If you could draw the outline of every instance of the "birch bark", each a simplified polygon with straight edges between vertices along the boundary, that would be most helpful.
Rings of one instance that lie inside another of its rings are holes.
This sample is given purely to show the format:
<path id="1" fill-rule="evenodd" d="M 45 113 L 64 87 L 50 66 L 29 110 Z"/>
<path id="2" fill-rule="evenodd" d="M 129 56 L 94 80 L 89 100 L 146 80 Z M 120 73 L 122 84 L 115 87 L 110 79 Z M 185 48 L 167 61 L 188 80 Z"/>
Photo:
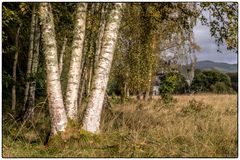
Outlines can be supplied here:
<path id="1" fill-rule="evenodd" d="M 36 23 L 35 28 L 34 43 L 33 56 L 32 63 L 31 74 L 33 78 L 31 82 L 30 81 L 29 96 L 29 106 L 28 104 L 29 109 L 32 109 L 35 104 L 35 96 L 36 80 L 36 75 L 38 67 L 39 48 L 40 38 L 40 33 L 39 18 L 40 17 L 36 16 Z"/>
<path id="2" fill-rule="evenodd" d="M 94 33 L 96 23 L 94 22 L 96 21 L 95 17 L 97 4 L 96 5 L 95 3 L 91 5 L 89 10 L 87 14 L 88 19 L 86 23 L 87 23 L 87 28 L 86 37 L 84 49 L 84 54 L 85 58 L 84 67 L 86 69 L 84 75 L 85 73 L 85 91 L 88 98 L 89 96 L 91 87 L 92 65 L 94 53 L 94 40 L 96 39 L 96 35 Z"/>
<path id="3" fill-rule="evenodd" d="M 67 37 L 65 36 L 63 41 L 63 45 L 60 53 L 59 62 L 59 72 L 61 78 L 61 74 L 63 69 L 63 63 L 64 55 L 66 48 L 67 41 Z"/>
<path id="4" fill-rule="evenodd" d="M 36 19 L 35 20 L 36 12 L 36 4 L 34 4 L 33 7 L 31 23 L 30 35 L 30 39 L 29 42 L 30 40 L 28 55 L 27 72 L 27 81 L 25 86 L 24 101 L 23 107 L 22 110 L 25 111 L 29 93 L 29 87 L 30 83 L 29 80 L 31 72 L 32 64 L 33 51 L 34 43 L 34 36 L 36 21 L 35 23 Z"/>
<path id="5" fill-rule="evenodd" d="M 82 128 L 87 131 L 94 133 L 98 133 L 99 132 L 100 122 L 101 113 L 106 89 L 109 77 L 109 75 L 113 58 L 115 47 L 117 40 L 118 32 L 120 25 L 122 13 L 122 11 L 124 4 L 120 3 L 116 3 L 109 16 L 109 19 L 106 25 L 106 27 L 103 38 L 103 45 L 101 51 L 101 55 L 98 66 L 97 67 L 95 77 L 94 75 L 93 87 L 91 91 L 90 98 L 87 107 L 86 111 L 83 118 L 83 126 Z"/>
<path id="6" fill-rule="evenodd" d="M 98 62 L 101 51 L 102 44 L 104 31 L 106 24 L 106 7 L 104 6 L 102 6 L 100 22 L 99 35 L 99 36 L 96 43 L 97 45 L 96 44 L 96 49 L 95 64 L 99 63 Z"/>
<path id="7" fill-rule="evenodd" d="M 74 29 L 74 35 L 72 49 L 72 54 L 68 76 L 68 81 L 66 93 L 66 98 L 65 102 L 66 106 L 67 116 L 71 119 L 75 120 L 77 117 L 77 109 L 78 93 L 81 76 L 80 70 L 82 57 L 83 51 L 83 45 L 85 34 L 86 15 L 87 9 L 87 3 L 79 3 L 77 8 L 76 21 Z"/>
<path id="8" fill-rule="evenodd" d="M 94 76 L 96 71 L 96 67 L 98 63 L 101 51 L 101 50 L 103 39 L 104 30 L 106 25 L 106 19 L 107 5 L 103 5 L 101 9 L 101 15 L 99 25 L 99 32 L 96 39 L 96 49 L 95 54 L 93 60 L 93 64 L 90 69 L 91 69 L 91 73 L 90 74 L 92 75 L 89 81 L 90 81 L 90 85 L 91 84 L 89 88 L 93 87 L 92 86 L 93 80 L 93 76 Z"/>
<path id="9" fill-rule="evenodd" d="M 17 30 L 15 41 L 16 47 L 15 45 L 16 49 L 15 56 L 14 56 L 13 71 L 13 80 L 14 82 L 12 88 L 12 111 L 15 111 L 16 107 L 16 71 L 18 59 L 19 51 L 19 36 L 21 25 L 21 23 Z"/>
<path id="10" fill-rule="evenodd" d="M 45 57 L 47 74 L 47 90 L 49 106 L 49 110 L 51 119 L 51 132 L 54 136 L 56 134 L 60 131 L 65 131 L 65 130 L 67 123 L 67 118 L 63 102 L 62 93 L 59 74 L 58 66 L 57 49 L 56 40 L 53 17 L 50 6 L 50 3 L 40 3 L 39 11 L 40 17 L 40 23 L 42 27 L 42 40 Z"/>

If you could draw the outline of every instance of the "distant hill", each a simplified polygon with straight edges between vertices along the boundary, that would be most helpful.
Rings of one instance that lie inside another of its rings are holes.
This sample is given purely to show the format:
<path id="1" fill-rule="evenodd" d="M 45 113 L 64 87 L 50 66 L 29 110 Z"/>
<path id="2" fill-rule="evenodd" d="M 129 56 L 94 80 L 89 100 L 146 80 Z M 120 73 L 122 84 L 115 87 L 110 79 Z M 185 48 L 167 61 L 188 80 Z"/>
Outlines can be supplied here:
<path id="1" fill-rule="evenodd" d="M 199 61 L 198 63 L 197 61 L 196 67 L 197 69 L 204 70 L 218 70 L 225 73 L 233 73 L 237 72 L 237 68 L 238 68 L 237 64 L 220 63 L 219 62 L 207 61 Z"/>

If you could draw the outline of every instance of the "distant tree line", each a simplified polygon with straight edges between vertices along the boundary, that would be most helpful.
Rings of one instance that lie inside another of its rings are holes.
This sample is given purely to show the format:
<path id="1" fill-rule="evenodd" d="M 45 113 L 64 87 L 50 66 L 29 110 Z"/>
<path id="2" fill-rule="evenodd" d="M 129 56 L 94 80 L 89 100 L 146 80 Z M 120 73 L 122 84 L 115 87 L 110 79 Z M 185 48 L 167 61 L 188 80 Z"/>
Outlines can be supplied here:
<path id="1" fill-rule="evenodd" d="M 160 96 L 164 97 L 168 97 L 169 94 L 176 94 L 197 93 L 210 93 L 225 94 L 229 94 L 236 93 L 237 91 L 237 86 L 238 88 L 237 82 L 238 80 L 237 73 L 230 73 L 226 74 L 216 70 L 206 71 L 201 71 L 197 69 L 195 72 L 195 76 L 193 79 L 191 86 L 189 87 L 185 78 L 182 74 L 178 73 L 174 72 L 176 73 L 171 72 L 166 74 L 161 78 L 159 86 Z M 122 82 L 120 78 L 116 79 L 120 81 L 110 81 L 109 85 L 108 86 L 108 91 L 109 95 L 116 95 L 120 96 L 121 94 L 121 82 Z"/>
<path id="2" fill-rule="evenodd" d="M 161 79 L 162 83 L 160 85 L 160 94 L 166 93 L 165 89 L 166 90 L 165 88 L 173 88 L 175 89 L 170 92 L 174 94 L 196 93 L 202 93 L 207 92 L 220 94 L 235 93 L 237 90 L 237 74 L 227 74 L 217 71 L 218 70 L 204 71 L 196 70 L 195 72 L 195 76 L 190 87 L 187 85 L 186 80 L 180 73 L 171 73 L 167 74 Z M 172 79 L 171 83 L 169 83 L 169 79 Z M 176 77 L 178 78 L 173 78 Z"/>
<path id="3" fill-rule="evenodd" d="M 238 73 L 237 72 L 235 73 L 228 73 L 227 75 L 230 77 L 231 81 L 231 85 L 235 92 L 236 91 L 237 93 L 238 89 Z"/>

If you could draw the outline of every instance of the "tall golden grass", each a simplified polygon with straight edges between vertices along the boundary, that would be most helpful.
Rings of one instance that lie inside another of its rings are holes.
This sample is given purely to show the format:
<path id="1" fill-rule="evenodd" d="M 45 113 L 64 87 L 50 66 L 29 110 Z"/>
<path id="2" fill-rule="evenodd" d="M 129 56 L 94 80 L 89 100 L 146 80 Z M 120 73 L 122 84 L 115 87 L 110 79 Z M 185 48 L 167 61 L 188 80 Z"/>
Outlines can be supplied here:
<path id="1" fill-rule="evenodd" d="M 112 112 L 106 112 L 102 115 L 101 134 L 95 135 L 80 132 L 79 136 L 70 137 L 67 141 L 56 143 L 58 144 L 44 146 L 42 142 L 42 134 L 37 131 L 47 129 L 46 119 L 43 114 L 41 121 L 37 122 L 35 130 L 32 126 L 29 128 L 25 127 L 21 134 L 21 138 L 13 138 L 18 129 L 16 125 L 10 128 L 9 125 L 14 123 L 8 121 L 4 122 L 3 135 L 3 156 L 6 157 L 237 157 L 237 95 L 199 94 L 197 95 L 178 95 L 174 96 L 174 102 L 166 105 L 162 103 L 161 99 L 156 97 L 151 101 L 144 102 L 133 99 L 123 104 L 113 104 Z M 35 141 L 31 140 L 30 136 L 35 135 Z"/>

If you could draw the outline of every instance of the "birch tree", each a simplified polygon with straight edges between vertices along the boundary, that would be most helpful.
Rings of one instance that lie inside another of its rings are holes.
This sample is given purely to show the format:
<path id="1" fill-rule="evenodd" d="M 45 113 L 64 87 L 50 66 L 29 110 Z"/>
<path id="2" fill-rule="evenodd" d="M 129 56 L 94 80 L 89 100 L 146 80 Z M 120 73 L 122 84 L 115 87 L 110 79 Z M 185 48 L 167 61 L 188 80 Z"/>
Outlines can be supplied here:
<path id="1" fill-rule="evenodd" d="M 107 13 L 106 5 L 103 5 L 101 11 L 100 23 L 99 26 L 100 26 L 99 29 L 98 39 L 96 41 L 96 51 L 95 60 L 95 64 L 99 63 L 98 62 L 99 57 L 100 55 L 102 44 L 104 31 L 106 24 L 106 11 Z"/>
<path id="2" fill-rule="evenodd" d="M 104 4 L 100 5 L 99 2 L 96 6 L 95 4 L 95 10 L 97 13 L 101 11 L 100 16 L 95 17 L 93 20 L 94 21 L 100 21 L 96 24 L 93 23 L 93 25 L 92 30 L 95 31 L 92 35 L 93 37 L 92 36 L 93 41 L 92 42 L 92 47 L 90 48 L 92 51 L 92 55 L 93 53 L 91 60 L 89 71 L 88 86 L 88 91 L 90 91 L 92 87 L 93 79 L 94 73 L 95 75 L 96 66 L 98 63 L 99 58 L 101 50 L 103 38 L 104 31 L 106 24 L 106 15 L 109 5 L 110 4 Z"/>
<path id="3" fill-rule="evenodd" d="M 16 74 L 17 64 L 18 60 L 19 50 L 19 35 L 21 27 L 21 23 L 17 30 L 15 41 L 16 46 L 14 47 L 16 47 L 16 51 L 14 56 L 13 69 L 13 80 L 14 82 L 12 88 L 12 108 L 10 108 L 14 111 L 15 111 L 16 105 L 16 77 L 17 79 Z"/>
<path id="4" fill-rule="evenodd" d="M 74 34 L 72 48 L 72 52 L 69 72 L 68 75 L 68 81 L 66 95 L 66 101 L 65 99 L 67 115 L 70 119 L 76 119 L 77 117 L 77 109 L 78 93 L 80 80 L 81 76 L 80 71 L 82 57 L 83 49 L 83 45 L 85 34 L 86 15 L 87 7 L 87 3 L 79 3 L 77 7 L 76 19 L 76 23 L 74 29 Z"/>
<path id="5" fill-rule="evenodd" d="M 82 64 L 81 69 L 81 79 L 80 83 L 79 92 L 78 105 L 80 105 L 83 98 L 87 98 L 89 96 L 89 92 L 91 88 L 92 84 L 92 80 L 95 73 L 97 63 L 98 63 L 99 56 L 101 49 L 102 43 L 102 39 L 104 31 L 106 19 L 105 17 L 106 13 L 106 6 L 108 6 L 108 4 L 95 3 L 90 6 L 87 15 L 86 30 L 84 46 L 84 51 Z M 85 95 L 87 96 L 82 96 Z"/>
<path id="6" fill-rule="evenodd" d="M 38 66 L 39 53 L 40 37 L 40 33 L 39 18 L 40 17 L 36 16 L 35 33 L 34 38 L 34 42 L 33 57 L 32 62 L 31 75 L 32 79 L 30 83 L 28 103 L 28 107 L 30 110 L 34 108 L 33 107 L 35 103 L 35 95 L 36 81 L 36 77 Z"/>
<path id="7" fill-rule="evenodd" d="M 88 98 L 91 88 L 92 83 L 92 79 L 93 71 L 92 73 L 93 67 L 93 61 L 95 54 L 95 42 L 97 38 L 97 34 L 96 34 L 98 23 L 97 25 L 98 18 L 96 17 L 100 17 L 98 15 L 99 11 L 98 13 L 99 4 L 97 3 L 93 3 L 89 8 L 88 13 L 87 15 L 88 19 L 86 23 L 86 36 L 84 50 L 84 60 L 83 69 L 83 73 L 85 77 L 84 84 L 85 84 L 84 89 L 85 87 L 85 93 Z"/>
<path id="8" fill-rule="evenodd" d="M 30 84 L 29 79 L 31 74 L 32 62 L 33 53 L 34 41 L 34 37 L 36 21 L 36 4 L 33 5 L 32 16 L 31 23 L 30 36 L 29 43 L 30 41 L 28 54 L 27 71 L 27 80 L 25 85 L 24 102 L 22 110 L 25 111 L 28 98 L 29 94 L 29 88 Z"/>
<path id="9" fill-rule="evenodd" d="M 82 128 L 87 131 L 94 133 L 98 133 L 99 132 L 100 122 L 101 113 L 106 89 L 108 81 L 115 48 L 117 40 L 118 32 L 120 25 L 122 13 L 122 11 L 124 4 L 120 3 L 117 3 L 113 6 L 115 7 L 110 13 L 109 18 L 106 25 L 105 31 L 103 37 L 103 45 L 101 51 L 101 56 L 99 60 L 93 82 L 93 87 L 91 91 L 90 96 L 89 102 L 88 102 L 86 111 L 83 118 L 83 126 Z"/>
<path id="10" fill-rule="evenodd" d="M 67 37 L 65 36 L 63 40 L 62 48 L 61 49 L 59 59 L 59 72 L 61 78 L 61 74 L 63 69 L 63 63 L 64 55 L 66 48 L 67 41 Z"/>
<path id="11" fill-rule="evenodd" d="M 51 133 L 54 135 L 58 133 L 60 131 L 65 131 L 65 130 L 67 123 L 67 117 L 64 106 L 63 102 L 61 86 L 60 81 L 60 79 L 58 67 L 57 48 L 55 36 L 55 31 L 54 26 L 53 15 L 51 9 L 51 7 L 49 3 L 40 3 L 39 11 L 40 17 L 40 21 L 42 28 L 42 43 L 44 51 L 46 65 L 47 77 L 47 90 L 49 107 L 49 111 L 51 119 Z"/>

